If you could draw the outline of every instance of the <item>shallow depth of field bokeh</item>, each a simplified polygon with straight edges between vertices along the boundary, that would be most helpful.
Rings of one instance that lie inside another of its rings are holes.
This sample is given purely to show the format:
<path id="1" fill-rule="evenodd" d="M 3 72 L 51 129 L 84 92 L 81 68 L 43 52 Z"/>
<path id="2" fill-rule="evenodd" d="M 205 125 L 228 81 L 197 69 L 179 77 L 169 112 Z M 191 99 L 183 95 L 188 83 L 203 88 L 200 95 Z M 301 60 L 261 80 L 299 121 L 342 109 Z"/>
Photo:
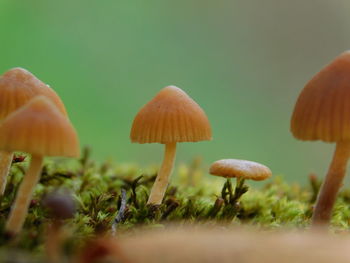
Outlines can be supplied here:
<path id="1" fill-rule="evenodd" d="M 158 163 L 162 159 L 163 149 L 160 145 L 149 145 L 130 144 L 129 131 L 134 116 L 141 106 L 149 100 L 163 87 L 171 84 L 179 86 L 198 102 L 206 112 L 212 124 L 214 141 L 208 142 L 180 144 L 176 163 L 188 161 L 194 156 L 201 155 L 205 166 L 217 159 L 230 157 L 254 160 L 269 165 L 275 174 L 282 174 L 290 181 L 305 182 L 308 172 L 324 173 L 333 150 L 333 145 L 317 142 L 301 142 L 293 139 L 289 131 L 289 122 L 295 100 L 306 82 L 327 63 L 340 53 L 350 48 L 350 3 L 346 0 L 288 1 L 282 0 L 183 0 L 171 1 L 111 0 L 97 1 L 75 0 L 0 0 L 0 71 L 3 72 L 12 67 L 19 66 L 26 68 L 55 89 L 63 99 L 80 136 L 82 144 L 92 145 L 95 157 L 100 160 L 109 158 L 119 162 L 139 163 L 143 165 Z"/>

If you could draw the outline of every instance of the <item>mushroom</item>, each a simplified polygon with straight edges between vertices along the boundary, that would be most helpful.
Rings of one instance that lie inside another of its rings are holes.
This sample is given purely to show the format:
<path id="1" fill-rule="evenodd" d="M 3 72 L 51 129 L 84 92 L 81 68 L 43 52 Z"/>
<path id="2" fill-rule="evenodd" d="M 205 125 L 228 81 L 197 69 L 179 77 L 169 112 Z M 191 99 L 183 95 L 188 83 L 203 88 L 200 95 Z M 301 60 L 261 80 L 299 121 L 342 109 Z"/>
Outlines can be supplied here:
<path id="1" fill-rule="evenodd" d="M 28 71 L 22 68 L 13 68 L 3 74 L 0 78 L 0 120 L 4 119 L 12 112 L 16 110 L 25 104 L 34 97 L 42 94 L 52 100 L 52 101 L 64 115 L 67 115 L 64 105 L 58 95 L 47 85 L 38 79 Z M 0 196 L 4 194 L 6 183 L 6 179 L 10 169 L 13 156 L 13 152 L 0 151 Z"/>
<path id="2" fill-rule="evenodd" d="M 168 86 L 163 89 L 149 102 L 139 111 L 134 120 L 132 126 L 130 136 L 132 142 L 141 143 L 158 143 L 165 144 L 165 152 L 164 159 L 151 191 L 147 204 L 161 205 L 167 187 L 174 162 L 177 142 L 196 142 L 206 140 L 211 140 L 212 136 L 211 129 L 208 119 L 205 113 L 196 102 L 189 97 L 184 91 L 174 86 Z"/>
<path id="3" fill-rule="evenodd" d="M 58 189 L 46 195 L 42 203 L 43 206 L 47 208 L 49 215 L 51 218 L 51 223 L 47 225 L 46 234 L 45 249 L 47 262 L 54 263 L 58 263 L 63 261 L 62 256 L 62 250 L 64 243 L 69 235 L 67 231 L 63 228 L 65 220 L 73 218 L 76 211 L 76 206 L 73 199 L 72 195 L 67 191 L 60 191 Z"/>
<path id="4" fill-rule="evenodd" d="M 223 159 L 215 162 L 211 165 L 209 170 L 210 174 L 227 178 L 227 182 L 225 185 L 223 193 L 226 191 L 225 187 L 231 188 L 230 178 L 236 178 L 237 180 L 235 195 L 232 194 L 232 190 L 229 190 L 229 198 L 228 203 L 234 205 L 243 194 L 247 191 L 247 187 L 244 187 L 244 183 L 245 179 L 249 179 L 253 180 L 258 181 L 264 180 L 268 178 L 272 175 L 271 170 L 267 166 L 251 161 L 235 159 Z M 227 196 L 223 196 L 224 200 Z"/>
<path id="5" fill-rule="evenodd" d="M 18 190 L 17 195 L 11 210 L 5 229 L 8 234 L 17 234 L 21 229 L 25 219 L 34 189 L 40 178 L 43 160 L 44 156 L 54 156 L 79 157 L 79 144 L 77 135 L 75 130 L 70 122 L 46 96 L 37 96 L 31 100 L 25 105 L 16 111 L 11 113 L 0 125 L 0 149 L 11 152 L 16 151 L 23 151 L 31 154 L 31 162 L 28 170 Z"/>
<path id="6" fill-rule="evenodd" d="M 346 172 L 346 168 L 350 152 L 350 66 L 350 50 L 343 53 L 313 77 L 306 85 L 299 96 L 295 106 L 291 121 L 291 131 L 295 138 L 302 140 L 332 142 L 336 143 L 335 152 L 326 177 L 318 196 L 312 219 L 312 224 L 328 224 L 330 220 L 337 194 L 341 186 Z"/>

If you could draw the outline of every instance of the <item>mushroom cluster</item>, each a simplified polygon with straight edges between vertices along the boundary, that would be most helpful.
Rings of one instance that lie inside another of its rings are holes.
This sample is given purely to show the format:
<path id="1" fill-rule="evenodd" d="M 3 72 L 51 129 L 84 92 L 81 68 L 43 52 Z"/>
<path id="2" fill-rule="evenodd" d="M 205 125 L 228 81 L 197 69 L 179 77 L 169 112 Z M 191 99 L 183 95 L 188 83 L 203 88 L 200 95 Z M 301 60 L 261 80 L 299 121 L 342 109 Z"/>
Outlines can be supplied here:
<path id="1" fill-rule="evenodd" d="M 39 181 L 45 156 L 79 157 L 80 151 L 78 136 L 68 117 L 64 104 L 54 90 L 23 68 L 13 68 L 0 76 L 0 197 L 4 194 L 7 179 L 13 158 L 13 153 L 17 151 L 25 152 L 31 155 L 30 165 L 19 187 L 4 230 L 11 235 L 19 233 L 24 223 L 32 196 L 36 185 Z M 335 153 L 325 180 L 318 196 L 312 219 L 313 224 L 326 224 L 330 221 L 333 206 L 345 175 L 347 163 L 350 155 L 350 50 L 339 56 L 311 79 L 305 86 L 298 99 L 291 120 L 291 131 L 297 139 L 304 140 L 331 142 L 336 143 Z M 156 208 L 162 204 L 170 179 L 175 160 L 177 143 L 212 140 L 212 130 L 208 119 L 202 108 L 180 88 L 173 86 L 168 86 L 163 89 L 137 113 L 132 124 L 130 135 L 131 142 L 143 144 L 148 143 L 159 143 L 165 145 L 164 158 L 148 198 L 147 204 Z M 208 173 L 228 179 L 222 191 L 222 202 L 235 206 L 239 199 L 249 188 L 244 184 L 247 179 L 259 181 L 269 178 L 273 173 L 267 166 L 251 161 L 234 159 L 224 159 L 213 162 Z M 237 178 L 235 193 L 232 189 L 231 178 Z"/>
<path id="2" fill-rule="evenodd" d="M 77 134 L 69 119 L 68 119 L 66 110 L 60 98 L 52 89 L 26 70 L 21 68 L 14 68 L 2 75 L 0 79 L 0 117 L 1 121 L 0 126 L 0 194 L 3 195 L 6 184 L 6 180 L 12 160 L 13 152 L 18 151 L 25 152 L 31 155 L 31 163 L 17 192 L 16 198 L 12 207 L 5 229 L 8 234 L 15 235 L 21 230 L 26 217 L 29 205 L 34 189 L 40 178 L 43 161 L 44 156 L 55 156 L 78 157 L 80 149 Z"/>
<path id="3" fill-rule="evenodd" d="M 170 176 L 174 163 L 177 142 L 196 142 L 206 140 L 211 140 L 212 136 L 211 127 L 206 115 L 199 105 L 194 101 L 183 91 L 177 87 L 173 86 L 168 86 L 163 89 L 137 113 L 132 125 L 130 136 L 132 142 L 142 143 L 158 143 L 165 144 L 165 152 L 164 159 L 150 193 L 147 204 L 158 206 L 162 203 L 169 181 Z M 238 180 L 237 186 L 244 187 L 244 179 L 263 180 L 271 176 L 271 169 L 257 163 L 241 160 L 228 159 L 215 162 L 210 169 L 210 173 L 228 178 L 235 176 Z M 233 203 L 233 197 L 231 197 L 229 202 Z M 231 185 L 229 179 L 227 184 Z"/>
<path id="4" fill-rule="evenodd" d="M 22 68 L 13 68 L 3 74 L 0 78 L 0 121 L 5 119 L 9 114 L 15 111 L 24 105 L 30 100 L 38 95 L 42 95 L 50 99 L 63 115 L 67 116 L 67 113 L 64 104 L 54 90 L 41 81 L 28 71 Z M 2 149 L 0 152 L 0 196 L 4 194 L 6 184 L 6 180 L 11 164 L 13 157 L 13 152 L 9 152 Z"/>

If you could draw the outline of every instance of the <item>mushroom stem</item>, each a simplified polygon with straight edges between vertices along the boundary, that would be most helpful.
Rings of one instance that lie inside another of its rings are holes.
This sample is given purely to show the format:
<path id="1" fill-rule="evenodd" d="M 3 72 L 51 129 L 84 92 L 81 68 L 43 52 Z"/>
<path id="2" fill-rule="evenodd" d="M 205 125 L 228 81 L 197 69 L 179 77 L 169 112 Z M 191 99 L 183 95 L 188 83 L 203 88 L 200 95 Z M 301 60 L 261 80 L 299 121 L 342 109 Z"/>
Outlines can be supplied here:
<path id="1" fill-rule="evenodd" d="M 29 169 L 24 177 L 22 182 L 18 190 L 15 201 L 12 207 L 9 218 L 6 224 L 6 232 L 14 235 L 18 233 L 21 229 L 25 220 L 34 189 L 38 182 L 40 178 L 43 160 L 43 157 L 38 155 L 33 155 L 32 158 Z"/>
<path id="2" fill-rule="evenodd" d="M 165 145 L 165 152 L 163 162 L 159 171 L 156 179 L 152 188 L 147 204 L 159 205 L 161 204 L 163 199 L 169 182 L 170 174 L 171 174 L 175 158 L 176 148 L 176 143 L 168 143 L 166 144 Z"/>
<path id="3" fill-rule="evenodd" d="M 62 262 L 61 256 L 61 252 L 62 244 L 65 238 L 64 233 L 62 230 L 62 224 L 59 220 L 55 220 L 52 224 L 48 226 L 47 233 L 47 238 L 45 244 L 46 256 L 47 262 L 52 263 L 57 263 Z"/>
<path id="4" fill-rule="evenodd" d="M 341 141 L 336 144 L 336 148 L 334 153 L 333 158 L 324 182 L 319 193 L 313 215 L 312 220 L 312 225 L 328 224 L 330 221 L 334 204 L 335 203 L 337 194 L 342 184 L 343 179 L 345 175 L 347 163 L 350 155 L 350 141 Z"/>
<path id="5" fill-rule="evenodd" d="M 13 158 L 13 153 L 11 152 L 4 151 L 0 151 L 0 196 L 2 196 L 4 194 L 6 186 L 7 178 L 9 171 L 10 170 Z"/>

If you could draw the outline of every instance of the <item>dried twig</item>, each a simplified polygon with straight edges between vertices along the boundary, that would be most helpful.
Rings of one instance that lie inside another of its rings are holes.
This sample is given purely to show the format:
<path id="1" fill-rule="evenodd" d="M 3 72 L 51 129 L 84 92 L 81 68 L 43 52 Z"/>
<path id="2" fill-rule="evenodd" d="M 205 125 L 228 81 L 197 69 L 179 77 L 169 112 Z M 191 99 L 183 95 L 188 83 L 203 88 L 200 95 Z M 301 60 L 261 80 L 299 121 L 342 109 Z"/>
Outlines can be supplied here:
<path id="1" fill-rule="evenodd" d="M 118 224 L 123 220 L 125 212 L 126 206 L 126 191 L 125 189 L 121 189 L 121 204 L 119 210 L 115 219 L 112 225 L 112 235 L 116 235 L 116 232 Z"/>

